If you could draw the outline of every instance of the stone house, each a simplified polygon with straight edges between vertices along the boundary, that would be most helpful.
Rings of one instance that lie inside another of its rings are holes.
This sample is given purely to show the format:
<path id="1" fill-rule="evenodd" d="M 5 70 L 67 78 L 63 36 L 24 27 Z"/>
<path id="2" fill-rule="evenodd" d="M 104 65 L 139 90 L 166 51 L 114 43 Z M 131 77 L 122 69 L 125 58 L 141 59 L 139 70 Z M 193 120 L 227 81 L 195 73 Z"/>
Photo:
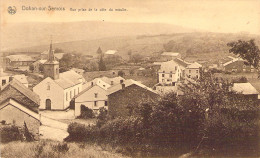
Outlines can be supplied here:
<path id="1" fill-rule="evenodd" d="M 159 83 L 164 84 L 172 84 L 170 85 L 175 86 L 176 82 L 180 81 L 181 75 L 181 71 L 179 65 L 173 60 L 169 60 L 171 61 L 164 62 L 162 63 L 159 71 L 158 72 L 158 77 Z"/>
<path id="2" fill-rule="evenodd" d="M 185 70 L 185 74 L 186 78 L 194 78 L 198 79 L 200 78 L 200 74 L 202 70 L 202 65 L 198 64 L 200 63 L 195 62 L 187 66 Z"/>
<path id="3" fill-rule="evenodd" d="M 34 135 L 35 139 L 38 139 L 39 135 L 39 128 L 41 124 L 38 113 L 39 101 L 40 101 L 39 96 L 34 93 L 14 78 L 11 82 L 4 86 L 2 90 L 0 92 L 0 120 L 1 122 L 5 122 L 5 124 L 13 124 L 19 127 L 24 127 L 24 123 L 26 123 L 28 130 Z"/>
<path id="4" fill-rule="evenodd" d="M 155 91 L 136 81 L 129 79 L 130 80 L 126 80 L 122 83 L 113 86 L 108 89 L 108 111 L 109 115 L 113 118 L 118 117 L 123 117 L 128 116 L 133 114 L 133 112 L 134 108 L 138 106 L 138 104 L 143 102 L 144 101 L 157 99 L 160 96 Z"/>
<path id="5" fill-rule="evenodd" d="M 240 58 L 235 58 L 223 64 L 224 71 L 231 72 L 253 72 L 257 71 L 254 67 L 249 65 L 248 63 L 247 65 L 247 62 Z"/>
<path id="6" fill-rule="evenodd" d="M 31 65 L 34 61 L 35 63 L 35 58 L 34 60 L 31 56 L 25 55 L 10 55 L 5 57 L 5 65 L 7 69 L 12 69 L 10 70 L 18 69 L 26 71 L 29 71 L 29 65 Z"/>

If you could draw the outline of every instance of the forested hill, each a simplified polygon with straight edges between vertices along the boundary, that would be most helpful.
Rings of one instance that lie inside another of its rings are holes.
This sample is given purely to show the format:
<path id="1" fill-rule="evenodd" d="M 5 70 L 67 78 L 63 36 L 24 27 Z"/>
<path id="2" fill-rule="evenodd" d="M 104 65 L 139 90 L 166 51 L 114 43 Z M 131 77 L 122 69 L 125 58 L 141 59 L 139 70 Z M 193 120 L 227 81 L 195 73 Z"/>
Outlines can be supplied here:
<path id="1" fill-rule="evenodd" d="M 119 55 L 127 58 L 127 53 L 130 49 L 134 53 L 140 53 L 144 55 L 151 55 L 155 52 L 169 51 L 180 52 L 184 56 L 206 57 L 211 58 L 215 58 L 222 57 L 224 53 L 228 54 L 228 48 L 226 44 L 231 41 L 255 39 L 257 45 L 260 47 L 260 36 L 242 33 L 238 34 L 214 33 L 176 33 L 172 34 L 149 35 L 137 36 L 133 36 L 115 37 L 105 38 L 94 40 L 85 40 L 66 42 L 58 43 L 54 43 L 54 47 L 63 49 L 66 52 L 74 52 L 89 55 L 96 55 L 96 51 L 98 48 L 100 46 L 104 53 L 106 50 L 113 49 L 118 50 Z M 24 51 L 41 52 L 48 49 L 48 45 L 42 45 L 40 46 L 30 47 L 22 49 L 18 49 L 14 51 Z"/>

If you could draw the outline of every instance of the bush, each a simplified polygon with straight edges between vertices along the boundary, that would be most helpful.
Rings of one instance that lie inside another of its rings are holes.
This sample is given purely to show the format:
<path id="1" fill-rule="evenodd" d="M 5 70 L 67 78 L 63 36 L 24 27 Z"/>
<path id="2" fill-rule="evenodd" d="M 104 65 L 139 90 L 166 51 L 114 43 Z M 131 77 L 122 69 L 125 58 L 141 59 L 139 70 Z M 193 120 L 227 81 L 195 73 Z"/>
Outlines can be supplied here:
<path id="1" fill-rule="evenodd" d="M 234 78 L 232 82 L 235 83 L 247 83 L 248 81 L 246 77 L 244 76 L 240 77 L 235 79 Z"/>
<path id="2" fill-rule="evenodd" d="M 6 125 L 5 125 L 1 127 L 0 130 L 1 137 L 0 139 L 1 143 L 5 143 L 18 140 L 21 140 L 22 137 L 21 132 L 20 132 L 18 127 L 13 125 L 12 126 Z"/>
<path id="3" fill-rule="evenodd" d="M 77 117 L 80 118 L 87 119 L 90 118 L 95 118 L 95 115 L 92 109 L 90 109 L 87 107 L 83 105 L 81 105 L 81 112 L 80 116 Z"/>

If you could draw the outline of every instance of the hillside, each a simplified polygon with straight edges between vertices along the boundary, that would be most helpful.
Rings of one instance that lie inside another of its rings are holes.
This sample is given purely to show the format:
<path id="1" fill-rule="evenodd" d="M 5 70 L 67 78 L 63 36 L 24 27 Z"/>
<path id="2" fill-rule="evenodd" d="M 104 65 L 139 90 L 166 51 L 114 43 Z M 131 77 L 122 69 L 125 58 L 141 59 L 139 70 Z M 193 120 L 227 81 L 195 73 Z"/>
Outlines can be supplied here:
<path id="1" fill-rule="evenodd" d="M 260 46 L 260 36 L 247 34 L 236 34 L 214 33 L 202 33 L 178 33 L 170 34 L 150 35 L 132 36 L 112 37 L 93 40 L 83 40 L 67 42 L 59 43 L 54 43 L 54 48 L 60 48 L 67 52 L 75 52 L 87 55 L 96 55 L 96 51 L 99 45 L 104 52 L 110 49 L 114 49 L 118 50 L 119 55 L 124 56 L 122 57 L 127 58 L 127 51 L 132 50 L 133 54 L 137 53 L 141 53 L 143 55 L 151 55 L 155 52 L 169 51 L 180 52 L 182 56 L 187 58 L 191 60 L 201 59 L 212 60 L 216 60 L 224 57 L 225 56 L 229 55 L 228 51 L 229 49 L 226 44 L 232 41 L 236 41 L 240 39 L 244 40 L 255 39 L 258 46 Z M 42 45 L 40 46 L 30 47 L 23 49 L 18 49 L 15 51 L 22 51 L 41 52 L 48 49 L 48 45 Z"/>
<path id="2" fill-rule="evenodd" d="M 130 36 L 143 35 L 164 34 L 175 33 L 192 32 L 196 31 L 193 29 L 185 28 L 180 26 L 174 25 L 155 23 L 118 23 L 114 22 L 94 21 L 83 21 L 81 22 L 57 22 L 53 23 L 39 22 L 15 23 L 6 24 L 1 26 L 0 49 L 3 50 L 7 50 L 19 48 L 23 48 L 49 44 L 50 40 L 50 36 L 53 36 L 53 41 L 57 43 L 61 43 L 65 42 L 85 40 L 91 40 L 119 36 Z"/>

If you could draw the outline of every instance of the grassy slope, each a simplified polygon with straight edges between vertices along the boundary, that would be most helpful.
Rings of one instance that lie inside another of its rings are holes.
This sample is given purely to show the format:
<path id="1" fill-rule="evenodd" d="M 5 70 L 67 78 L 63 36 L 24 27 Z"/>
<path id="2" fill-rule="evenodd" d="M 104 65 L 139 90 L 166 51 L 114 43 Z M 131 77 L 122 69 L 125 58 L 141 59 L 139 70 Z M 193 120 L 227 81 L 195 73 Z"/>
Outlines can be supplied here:
<path id="1" fill-rule="evenodd" d="M 67 151 L 65 150 L 61 150 L 65 148 L 57 148 L 58 144 L 64 144 L 58 142 L 47 140 L 48 141 L 30 142 L 31 143 L 25 142 L 13 142 L 6 144 L 1 144 L 1 157 L 12 158 L 18 157 L 21 158 L 32 158 L 36 157 L 43 158 L 47 157 L 50 158 L 58 158 L 60 157 L 65 158 L 69 158 L 73 157 L 78 158 L 117 158 L 126 157 L 119 154 L 118 154 L 106 151 L 101 148 L 102 147 L 97 146 L 93 146 L 84 144 L 72 143 L 67 143 L 69 147 Z"/>

